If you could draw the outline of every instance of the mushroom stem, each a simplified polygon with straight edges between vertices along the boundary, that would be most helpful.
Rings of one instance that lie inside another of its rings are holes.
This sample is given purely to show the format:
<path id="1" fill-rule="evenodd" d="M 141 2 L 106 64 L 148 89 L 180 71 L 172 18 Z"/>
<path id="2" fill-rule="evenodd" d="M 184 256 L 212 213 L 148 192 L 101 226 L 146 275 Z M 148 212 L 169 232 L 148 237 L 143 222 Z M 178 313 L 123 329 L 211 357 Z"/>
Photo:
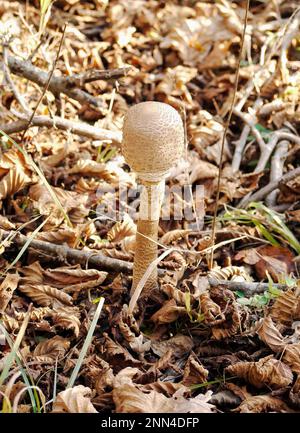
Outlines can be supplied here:
<path id="1" fill-rule="evenodd" d="M 135 252 L 135 258 L 133 272 L 133 283 L 131 291 L 131 296 L 134 292 L 137 285 L 145 273 L 150 264 L 157 258 L 157 250 L 158 228 L 161 205 L 164 195 L 165 179 L 155 182 L 141 181 L 143 187 L 141 195 L 139 218 L 137 229 Z M 155 268 L 145 284 L 143 291 L 143 297 L 147 297 L 152 290 L 157 286 L 157 268 Z"/>

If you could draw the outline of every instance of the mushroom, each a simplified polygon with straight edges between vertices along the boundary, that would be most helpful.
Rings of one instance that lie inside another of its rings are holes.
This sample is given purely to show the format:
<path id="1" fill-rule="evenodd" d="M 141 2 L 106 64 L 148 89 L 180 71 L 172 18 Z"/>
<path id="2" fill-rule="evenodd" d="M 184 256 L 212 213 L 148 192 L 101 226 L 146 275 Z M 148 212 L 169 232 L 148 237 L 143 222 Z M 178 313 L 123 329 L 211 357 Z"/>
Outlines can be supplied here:
<path id="1" fill-rule="evenodd" d="M 137 180 L 142 186 L 140 201 L 140 208 L 137 229 L 133 274 L 132 294 L 149 266 L 157 257 L 157 243 L 159 216 L 165 189 L 165 179 L 172 167 L 182 157 L 184 146 L 184 131 L 182 119 L 176 110 L 168 104 L 151 101 L 137 104 L 131 107 L 125 116 L 123 129 L 122 152 L 127 163 L 137 176 Z M 155 267 L 144 286 L 143 296 L 148 296 L 152 289 L 157 286 L 157 268 Z"/>

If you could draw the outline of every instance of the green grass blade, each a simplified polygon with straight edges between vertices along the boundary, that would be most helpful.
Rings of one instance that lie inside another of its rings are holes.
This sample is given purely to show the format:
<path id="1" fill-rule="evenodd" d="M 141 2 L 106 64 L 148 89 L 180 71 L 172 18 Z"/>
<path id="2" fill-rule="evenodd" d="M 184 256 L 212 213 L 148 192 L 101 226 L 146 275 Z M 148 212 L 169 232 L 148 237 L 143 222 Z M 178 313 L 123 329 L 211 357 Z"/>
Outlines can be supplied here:
<path id="1" fill-rule="evenodd" d="M 74 384 L 83 361 L 86 355 L 88 349 L 91 343 L 92 337 L 101 312 L 104 304 L 104 298 L 100 298 L 100 300 L 90 327 L 83 345 L 77 361 L 70 378 L 67 385 L 66 389 L 69 388 L 73 387 Z"/>

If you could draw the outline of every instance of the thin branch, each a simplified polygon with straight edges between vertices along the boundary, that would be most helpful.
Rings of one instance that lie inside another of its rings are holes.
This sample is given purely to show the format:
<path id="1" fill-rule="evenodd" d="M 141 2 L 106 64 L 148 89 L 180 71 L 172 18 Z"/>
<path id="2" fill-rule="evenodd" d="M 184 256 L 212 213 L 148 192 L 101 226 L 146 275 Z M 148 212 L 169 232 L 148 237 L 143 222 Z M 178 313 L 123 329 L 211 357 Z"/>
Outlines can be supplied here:
<path id="1" fill-rule="evenodd" d="M 297 168 L 287 173 L 279 179 L 270 183 L 255 193 L 251 195 L 247 196 L 247 198 L 244 197 L 238 205 L 237 207 L 241 208 L 245 208 L 251 202 L 257 202 L 263 200 L 266 196 L 277 188 L 282 184 L 284 184 L 295 178 L 300 175 L 300 167 Z"/>
<path id="2" fill-rule="evenodd" d="M 51 76 L 48 86 L 48 90 L 52 92 L 57 97 L 61 92 L 81 103 L 87 103 L 99 107 L 103 107 L 104 105 L 103 101 L 99 98 L 91 95 L 80 88 L 86 83 L 98 80 L 103 80 L 116 79 L 125 76 L 130 69 L 129 67 L 125 67 L 111 70 L 90 70 L 83 73 L 65 77 Z M 7 61 L 11 72 L 27 79 L 37 84 L 42 87 L 47 83 L 48 75 L 46 72 L 41 69 L 36 67 L 29 61 L 25 61 L 8 55 Z"/>
<path id="3" fill-rule="evenodd" d="M 270 286 L 269 283 L 255 282 L 243 282 L 237 281 L 219 280 L 215 278 L 208 277 L 209 284 L 213 287 L 220 286 L 226 287 L 228 289 L 234 291 L 242 291 L 246 295 L 252 295 L 255 293 L 262 293 L 268 290 Z M 273 283 L 272 286 L 282 290 L 287 288 L 287 284 L 281 284 Z"/>
<path id="4" fill-rule="evenodd" d="M 289 145 L 289 141 L 285 140 L 281 140 L 283 141 L 279 142 L 274 153 L 274 155 L 271 160 L 270 183 L 282 178 L 284 165 L 286 159 Z M 268 207 L 272 207 L 276 205 L 276 199 L 279 191 L 276 189 L 268 195 L 266 199 L 266 203 Z"/>
<path id="5" fill-rule="evenodd" d="M 248 15 L 250 3 L 250 0 L 247 0 L 243 28 L 240 51 L 239 55 L 237 68 L 235 76 L 234 91 L 230 109 L 226 124 L 224 129 L 221 146 L 221 151 L 218 170 L 217 191 L 212 227 L 212 235 L 211 235 L 213 246 L 215 242 L 215 233 L 216 229 L 217 213 L 219 204 L 220 192 L 221 178 L 222 168 L 223 156 L 225 145 L 226 138 L 228 130 L 231 120 L 235 103 L 238 86 L 239 79 L 240 65 L 242 57 L 246 31 L 248 19 Z M 210 267 L 212 268 L 213 265 L 214 249 L 213 247 L 210 258 Z"/>
<path id="6" fill-rule="evenodd" d="M 62 130 L 69 131 L 75 134 L 89 138 L 93 140 L 111 140 L 115 145 L 120 145 L 122 138 L 122 133 L 117 131 L 112 131 L 95 127 L 86 123 L 68 120 L 57 116 L 50 117 L 46 116 L 35 116 L 31 121 L 31 126 L 51 127 L 55 127 Z M 8 134 L 15 132 L 19 132 L 27 127 L 29 117 L 14 110 L 10 111 L 20 119 L 22 120 L 5 125 L 0 125 L 0 129 Z"/>
<path id="7" fill-rule="evenodd" d="M 84 250 L 79 250 L 63 245 L 59 245 L 44 241 L 33 239 L 30 243 L 29 247 L 47 254 L 53 256 L 53 260 L 57 260 L 63 262 L 69 261 L 69 262 L 100 269 L 116 272 L 131 273 L 133 268 L 133 263 L 108 257 L 102 254 Z M 4 230 L 0 229 L 0 240 L 9 239 L 9 244 L 10 242 L 19 247 L 24 246 L 28 241 L 28 237 L 18 232 Z M 165 274 L 165 270 L 161 269 L 158 271 L 161 276 Z"/>

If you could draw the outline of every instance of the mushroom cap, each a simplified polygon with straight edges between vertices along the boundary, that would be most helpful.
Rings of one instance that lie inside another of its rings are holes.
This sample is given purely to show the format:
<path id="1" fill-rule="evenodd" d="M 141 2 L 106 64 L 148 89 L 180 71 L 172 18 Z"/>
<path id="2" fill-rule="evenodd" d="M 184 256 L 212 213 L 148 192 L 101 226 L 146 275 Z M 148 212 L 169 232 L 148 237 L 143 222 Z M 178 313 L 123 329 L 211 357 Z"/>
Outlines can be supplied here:
<path id="1" fill-rule="evenodd" d="M 128 111 L 124 119 L 122 149 L 123 156 L 133 171 L 135 171 L 140 177 L 151 180 L 151 177 L 158 179 L 168 173 L 169 169 L 181 158 L 184 148 L 184 131 L 182 119 L 176 110 L 171 106 L 167 104 L 153 101 L 148 101 L 137 104 L 131 107 Z"/>

